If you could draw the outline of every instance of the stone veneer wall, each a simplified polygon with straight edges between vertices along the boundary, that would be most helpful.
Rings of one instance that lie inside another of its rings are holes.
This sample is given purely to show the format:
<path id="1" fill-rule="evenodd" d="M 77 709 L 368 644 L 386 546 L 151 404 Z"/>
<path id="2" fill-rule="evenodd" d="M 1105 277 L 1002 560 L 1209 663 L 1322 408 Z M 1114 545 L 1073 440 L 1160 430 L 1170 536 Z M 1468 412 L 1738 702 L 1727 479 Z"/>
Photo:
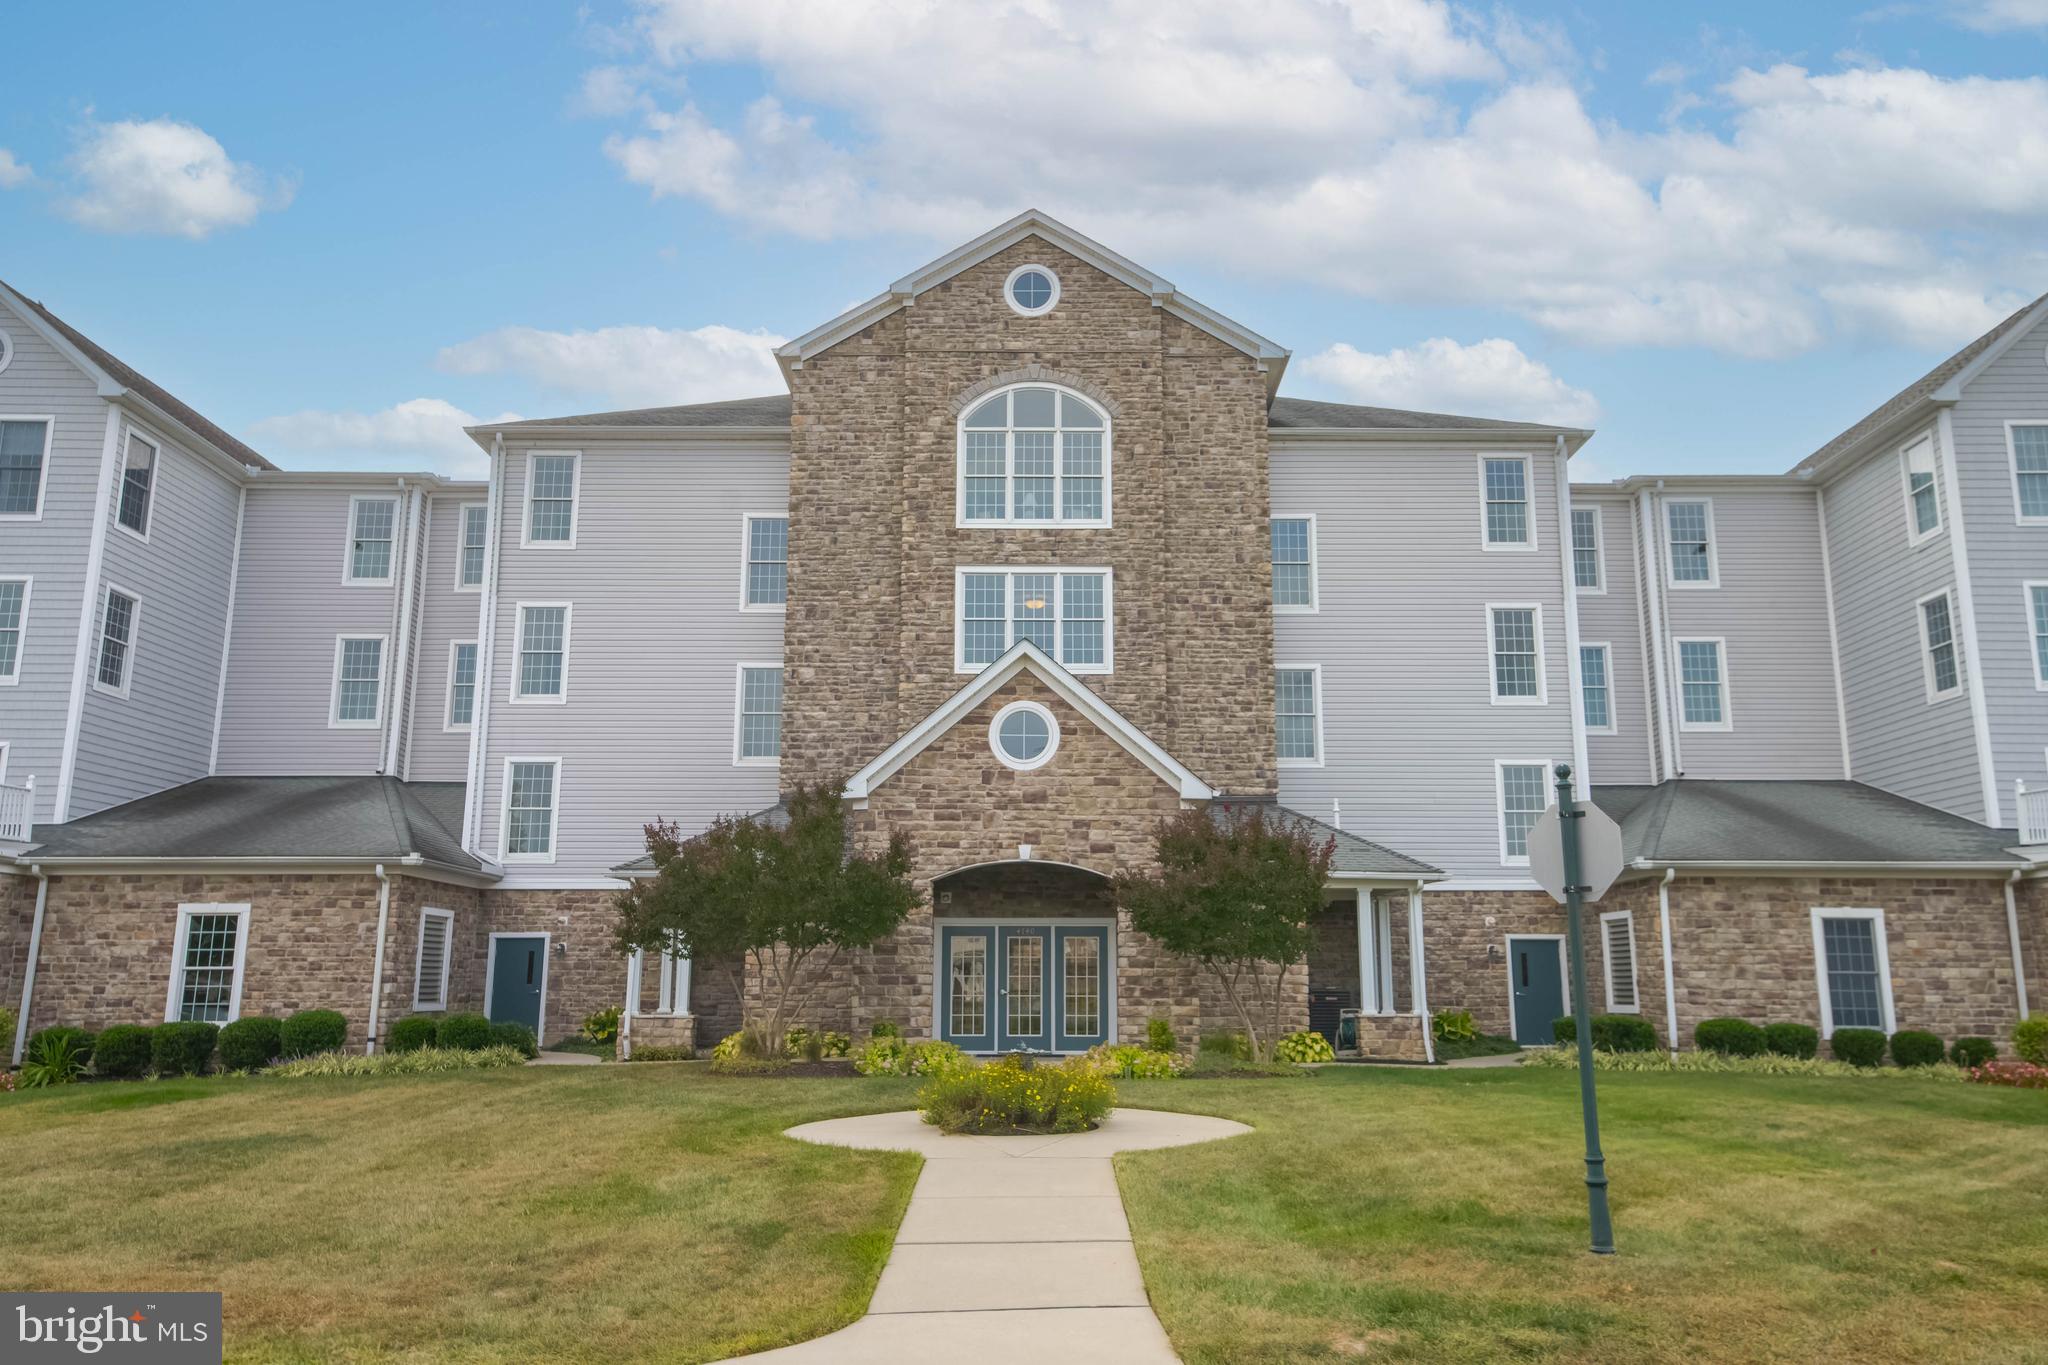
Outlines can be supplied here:
<path id="1" fill-rule="evenodd" d="M 476 889 L 411 877 L 393 876 L 384 971 L 379 1010 L 379 1041 L 388 1041 L 390 1025 L 414 1012 L 421 912 L 428 907 L 452 912 L 446 1008 L 432 1013 L 483 1010 L 483 971 L 487 929 L 483 908 L 484 893 Z"/>
<path id="2" fill-rule="evenodd" d="M 2032 1013 L 2048 1014 L 2048 879 L 2020 882 L 2015 889 L 2015 906 L 2020 928 L 2021 954 L 2026 976 L 2029 1005 Z"/>
<path id="3" fill-rule="evenodd" d="M 0 874 L 0 1008 L 18 1009 L 31 930 L 37 881 L 31 877 Z M 0 1039 L 0 1065 L 11 1056 L 12 1035 Z"/>

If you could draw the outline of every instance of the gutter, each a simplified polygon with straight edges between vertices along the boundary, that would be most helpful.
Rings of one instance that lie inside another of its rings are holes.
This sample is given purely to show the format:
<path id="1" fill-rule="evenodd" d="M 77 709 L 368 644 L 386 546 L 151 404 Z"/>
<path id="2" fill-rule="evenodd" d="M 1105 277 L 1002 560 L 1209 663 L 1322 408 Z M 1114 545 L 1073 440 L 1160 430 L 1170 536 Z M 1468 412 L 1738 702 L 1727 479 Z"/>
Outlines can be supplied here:
<path id="1" fill-rule="evenodd" d="M 30 1018 L 33 992 L 46 911 L 48 879 L 40 864 L 31 864 L 30 871 L 38 883 L 20 1007 L 12 1046 L 11 1065 L 18 1067 L 22 1062 Z"/>
<path id="2" fill-rule="evenodd" d="M 375 1055 L 389 918 L 390 884 L 385 865 L 379 862 L 373 870 L 379 883 L 378 902 L 378 917 L 371 994 L 369 1006 L 365 1055 Z"/>
<path id="3" fill-rule="evenodd" d="M 1670 1054 L 1675 1060 L 1678 1052 L 1678 1040 L 1670 911 L 1669 889 L 1677 874 L 1677 866 L 1667 866 L 1658 888 L 1658 901 L 1668 1045 Z"/>
<path id="4" fill-rule="evenodd" d="M 2028 863 L 2016 869 L 2012 861 L 1989 862 L 1975 861 L 1964 862 L 1857 860 L 1831 861 L 1818 860 L 1775 862 L 1770 861 L 1656 860 L 1639 857 L 1628 863 L 1628 869 L 1639 872 L 1654 872 L 1659 867 L 1674 867 L 1686 870 L 1747 873 L 1758 875 L 1791 875 L 1812 871 L 1828 873 L 1852 872 L 1964 874 L 2001 874 L 2029 871 L 2033 865 Z"/>
<path id="5" fill-rule="evenodd" d="M 428 859 L 416 852 L 393 859 L 384 856 L 340 857 L 271 856 L 129 857 L 65 856 L 40 858 L 32 867 L 48 865 L 55 871 L 70 875 L 84 875 L 98 872 L 119 873 L 154 870 L 190 873 L 212 871 L 300 871 L 326 873 L 372 871 L 386 863 L 423 874 L 439 873 L 441 878 L 458 884 L 486 888 L 496 884 L 500 874 L 488 868 L 468 868 Z"/>
<path id="6" fill-rule="evenodd" d="M 2025 869 L 2014 869 L 2004 884 L 2003 891 L 2016 989 L 2019 1019 L 2024 1020 L 2029 1017 L 2029 1003 L 2015 895 L 2015 887 Z"/>

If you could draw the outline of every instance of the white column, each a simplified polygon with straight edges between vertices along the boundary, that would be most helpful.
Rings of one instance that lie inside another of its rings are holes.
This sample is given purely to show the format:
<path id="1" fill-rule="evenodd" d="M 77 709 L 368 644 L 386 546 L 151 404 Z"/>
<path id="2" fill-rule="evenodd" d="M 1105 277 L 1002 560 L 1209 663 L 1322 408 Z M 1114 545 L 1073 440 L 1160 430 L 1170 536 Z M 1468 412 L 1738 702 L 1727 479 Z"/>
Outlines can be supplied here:
<path id="1" fill-rule="evenodd" d="M 1356 931 L 1357 935 L 1360 1009 L 1363 1013 L 1376 1014 L 1381 1012 L 1379 957 L 1378 937 L 1375 932 L 1376 918 L 1372 892 L 1368 887 L 1356 888 Z"/>
<path id="2" fill-rule="evenodd" d="M 1395 993 L 1393 971 L 1391 907 L 1383 896 L 1375 898 L 1375 920 L 1377 943 L 1377 960 L 1375 966 L 1375 976 L 1379 983 L 1379 1012 L 1383 1014 L 1395 1013 Z"/>
<path id="3" fill-rule="evenodd" d="M 1426 1061 L 1434 1062 L 1433 1038 L 1427 999 L 1422 914 L 1423 890 L 1419 883 L 1409 892 L 1409 933 L 1411 945 L 1411 974 L 1414 1011 L 1422 1020 L 1422 1032 Z"/>

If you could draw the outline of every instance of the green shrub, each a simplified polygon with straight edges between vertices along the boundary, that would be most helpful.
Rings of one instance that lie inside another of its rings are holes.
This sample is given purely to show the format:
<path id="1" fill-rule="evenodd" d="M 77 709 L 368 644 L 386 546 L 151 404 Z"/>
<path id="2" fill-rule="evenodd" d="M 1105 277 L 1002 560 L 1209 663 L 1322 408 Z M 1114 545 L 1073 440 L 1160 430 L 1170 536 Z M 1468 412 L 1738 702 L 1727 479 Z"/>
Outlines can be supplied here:
<path id="1" fill-rule="evenodd" d="M 1432 1019 L 1432 1032 L 1436 1040 L 1451 1042 L 1475 1042 L 1479 1035 L 1475 1020 L 1469 1010 L 1443 1010 L 1435 1012 Z"/>
<path id="2" fill-rule="evenodd" d="M 1083 1055 L 1095 1068 L 1113 1079 L 1174 1079 L 1185 1075 L 1190 1068 L 1189 1062 L 1175 1053 L 1134 1045 L 1105 1043 L 1091 1049 Z"/>
<path id="3" fill-rule="evenodd" d="M 72 1028 L 54 1028 L 39 1031 L 27 1045 L 18 1080 L 22 1088 L 41 1088 L 77 1082 L 84 1072 L 90 1056 L 89 1035 L 83 1030 Z"/>
<path id="4" fill-rule="evenodd" d="M 1813 1026 L 1789 1022 L 1768 1024 L 1764 1031 L 1766 1052 L 1772 1055 L 1801 1059 L 1814 1059 L 1818 1054 L 1819 1033 Z"/>
<path id="5" fill-rule="evenodd" d="M 196 1076 L 206 1073 L 213 1059 L 220 1030 L 214 1023 L 199 1021 L 185 1021 L 161 1024 L 152 1031 L 152 1063 L 159 1076 Z"/>
<path id="6" fill-rule="evenodd" d="M 283 1062 L 269 1071 L 268 1075 L 286 1078 L 410 1075 L 523 1065 L 526 1059 L 513 1048 L 489 1047 L 481 1049 L 424 1048 L 405 1052 L 388 1052 L 370 1055 L 332 1051 Z"/>
<path id="7" fill-rule="evenodd" d="M 710 1064 L 710 1070 L 715 1074 L 733 1076 L 744 1076 L 770 1074 L 785 1069 L 789 1063 L 783 1058 L 766 1058 L 750 1053 L 744 1053 L 726 1058 L 714 1058 Z"/>
<path id="8" fill-rule="evenodd" d="M 636 1062 L 665 1062 L 694 1060 L 696 1055 L 694 1048 L 686 1046 L 666 1045 L 636 1045 L 633 1049 L 629 1060 Z"/>
<path id="9" fill-rule="evenodd" d="M 1005 1057 L 980 1066 L 969 1065 L 937 1075 L 919 1091 L 918 1104 L 924 1120 L 949 1133 L 1079 1132 L 1096 1126 L 1115 1104 L 1115 1090 L 1108 1077 L 1084 1058 L 1070 1058 L 1057 1063 L 1027 1066 L 1018 1059 Z"/>
<path id="10" fill-rule="evenodd" d="M 1695 1029 L 1695 1045 L 1698 1049 L 1724 1056 L 1751 1057 L 1761 1055 L 1764 1050 L 1764 1031 L 1748 1021 L 1734 1018 L 1715 1018 L 1702 1021 Z"/>
<path id="11" fill-rule="evenodd" d="M 1237 1031 L 1218 1031 L 1203 1034 L 1199 1040 L 1198 1049 L 1200 1053 L 1229 1058 L 1240 1061 L 1250 1061 L 1252 1054 L 1249 1040 L 1244 1033 Z"/>
<path id="12" fill-rule="evenodd" d="M 1682 1052 L 1674 1057 L 1665 1051 L 1647 1053 L 1593 1053 L 1596 1071 L 1768 1075 L 1849 1078 L 1875 1083 L 1895 1082 L 1906 1084 L 1929 1082 L 1964 1083 L 1988 1067 L 1970 1073 L 1955 1067 L 1859 1067 L 1832 1059 L 1798 1059 L 1768 1054 L 1751 1057 L 1731 1057 L 1704 1051 Z M 1546 1068 L 1577 1069 L 1579 1057 L 1575 1048 L 1555 1047 L 1525 1052 L 1521 1065 Z M 2048 1075 L 2048 1068 L 2034 1068 Z"/>
<path id="13" fill-rule="evenodd" d="M 591 1041 L 600 1043 L 613 1042 L 617 1038 L 622 1011 L 620 1006 L 613 1005 L 592 1013 L 583 1020 L 582 1035 Z"/>
<path id="14" fill-rule="evenodd" d="M 438 1038 L 439 1020 L 431 1015 L 416 1014 L 399 1020 L 391 1026 L 388 1038 L 388 1051 L 402 1053 L 435 1046 Z"/>
<path id="15" fill-rule="evenodd" d="M 970 1067 L 973 1063 L 952 1043 L 934 1040 L 906 1044 L 899 1038 L 878 1038 L 870 1041 L 855 1060 L 855 1070 L 863 1075 L 896 1075 L 900 1076 L 941 1075 Z"/>
<path id="16" fill-rule="evenodd" d="M 1574 1045 L 1577 1040 L 1575 1016 L 1562 1016 L 1553 1020 L 1553 1041 L 1560 1046 Z"/>
<path id="17" fill-rule="evenodd" d="M 346 1021 L 340 1013 L 330 1010 L 303 1010 L 288 1016 L 280 1025 L 280 1055 L 288 1059 L 342 1049 L 346 1043 L 347 1029 Z"/>
<path id="18" fill-rule="evenodd" d="M 1966 1068 L 1982 1066 L 1994 1060 L 1997 1054 L 1996 1044 L 1990 1039 L 1977 1036 L 1965 1036 L 1956 1039 L 1949 1052 L 1950 1060 L 1959 1066 Z"/>
<path id="19" fill-rule="evenodd" d="M 102 1077 L 133 1079 L 141 1077 L 147 1071 L 151 1058 L 151 1028 L 145 1026 L 115 1025 L 101 1032 L 93 1044 L 92 1062 L 94 1073 Z"/>
<path id="20" fill-rule="evenodd" d="M 1275 1059 L 1297 1064 L 1335 1061 L 1335 1052 L 1326 1036 L 1314 1030 L 1302 1030 L 1288 1034 L 1279 1040 L 1275 1048 Z"/>
<path id="21" fill-rule="evenodd" d="M 1945 1054 L 1944 1044 L 1938 1036 L 1932 1033 L 1918 1030 L 1903 1030 L 1892 1035 L 1889 1041 L 1892 1057 L 1896 1064 L 1903 1067 L 1929 1066 L 1941 1062 Z"/>
<path id="22" fill-rule="evenodd" d="M 1830 1041 L 1831 1050 L 1835 1058 L 1855 1066 L 1868 1068 L 1880 1066 L 1883 1058 L 1887 1040 L 1882 1030 L 1858 1028 L 1842 1028 L 1835 1031 Z"/>
<path id="23" fill-rule="evenodd" d="M 714 1061 L 735 1059 L 741 1057 L 747 1041 L 747 1036 L 744 1031 L 729 1034 L 712 1047 L 711 1057 Z"/>
<path id="24" fill-rule="evenodd" d="M 888 1037 L 901 1038 L 902 1034 L 900 1026 L 892 1019 L 882 1018 L 874 1021 L 871 1026 L 870 1037 L 876 1039 Z"/>
<path id="25" fill-rule="evenodd" d="M 0 1040 L 11 1051 L 15 1033 L 18 1026 L 18 1016 L 14 1010 L 0 1005 Z"/>
<path id="26" fill-rule="evenodd" d="M 1610 1014 L 1594 1016 L 1591 1021 L 1593 1043 L 1596 1048 L 1615 1053 L 1650 1052 L 1657 1050 L 1658 1041 L 1654 1025 L 1639 1016 Z"/>
<path id="27" fill-rule="evenodd" d="M 491 1024 L 489 1046 L 496 1048 L 508 1047 L 520 1053 L 525 1059 L 532 1060 L 540 1054 L 537 1039 L 533 1031 L 522 1023 L 506 1021 Z"/>
<path id="28" fill-rule="evenodd" d="M 65 1037 L 70 1039 L 81 1057 L 89 1062 L 96 1040 L 96 1034 L 86 1029 L 75 1026 L 56 1025 L 32 1032 L 26 1040 L 24 1051 L 33 1050 L 39 1042 L 54 1037 Z"/>
<path id="29" fill-rule="evenodd" d="M 788 1052 L 812 1061 L 849 1056 L 851 1049 L 851 1041 L 848 1035 L 835 1031 L 796 1026 L 789 1029 L 784 1037 Z"/>
<path id="30" fill-rule="evenodd" d="M 1153 1016 L 1148 1020 L 1145 1047 L 1155 1053 L 1172 1054 L 1178 1052 L 1178 1042 L 1170 1019 L 1164 1016 Z"/>
<path id="31" fill-rule="evenodd" d="M 442 1017 L 436 1029 L 436 1047 L 443 1050 L 480 1050 L 492 1046 L 492 1022 L 482 1014 L 473 1012 L 453 1012 Z"/>
<path id="32" fill-rule="evenodd" d="M 2020 1060 L 2039 1066 L 2048 1065 L 2048 1014 L 2033 1013 L 2013 1027 L 2012 1036 L 2015 1052 Z"/>
<path id="33" fill-rule="evenodd" d="M 265 1068 L 281 1056 L 281 1020 L 264 1016 L 247 1016 L 229 1023 L 222 1028 L 218 1041 L 218 1054 L 223 1070 L 247 1071 Z"/>

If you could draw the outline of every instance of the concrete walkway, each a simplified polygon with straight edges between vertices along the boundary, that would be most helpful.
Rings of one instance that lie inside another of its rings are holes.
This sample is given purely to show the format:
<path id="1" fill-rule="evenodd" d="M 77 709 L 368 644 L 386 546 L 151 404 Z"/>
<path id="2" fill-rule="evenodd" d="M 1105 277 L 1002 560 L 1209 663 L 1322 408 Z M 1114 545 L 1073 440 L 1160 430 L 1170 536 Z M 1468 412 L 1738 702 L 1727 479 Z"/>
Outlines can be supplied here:
<path id="1" fill-rule="evenodd" d="M 1148 1301 L 1109 1158 L 1117 1152 L 1188 1145 L 1250 1132 L 1246 1125 L 1211 1117 L 1119 1108 L 1093 1132 L 1058 1136 L 946 1137 L 910 1111 L 829 1121 L 792 1127 L 787 1136 L 831 1146 L 917 1152 L 927 1159 L 865 1318 L 845 1329 L 800 1345 L 745 1357 L 746 1362 L 841 1362 L 848 1365 L 941 1362 L 947 1365 L 1041 1365 L 1045 1360 L 1165 1365 L 1178 1361 Z"/>
<path id="2" fill-rule="evenodd" d="M 587 1053 L 541 1050 L 535 1058 L 528 1061 L 527 1065 L 538 1066 L 563 1065 L 598 1065 L 602 1059 Z"/>

